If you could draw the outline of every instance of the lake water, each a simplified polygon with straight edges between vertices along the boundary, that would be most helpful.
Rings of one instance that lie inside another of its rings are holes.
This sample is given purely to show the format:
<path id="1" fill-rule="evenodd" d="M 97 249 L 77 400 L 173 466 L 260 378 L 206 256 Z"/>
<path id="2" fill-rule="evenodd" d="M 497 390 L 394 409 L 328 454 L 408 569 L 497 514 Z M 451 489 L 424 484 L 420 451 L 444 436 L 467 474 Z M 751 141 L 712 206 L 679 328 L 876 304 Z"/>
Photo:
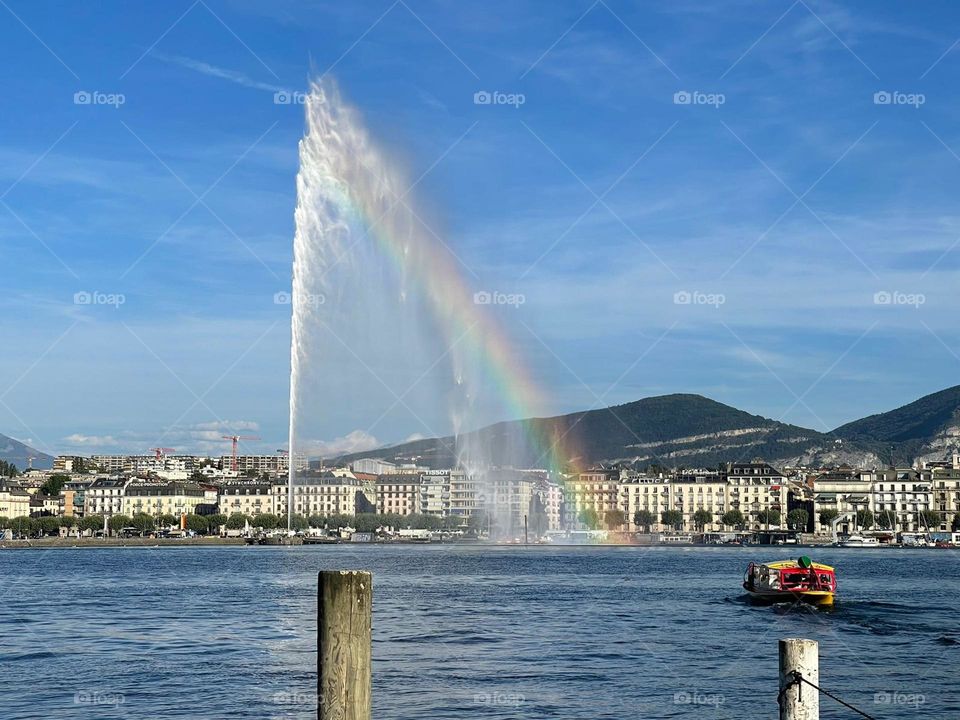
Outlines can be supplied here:
<path id="1" fill-rule="evenodd" d="M 315 718 L 317 573 L 321 569 L 368 569 L 374 572 L 374 716 L 377 720 L 469 718 L 653 719 L 670 718 L 776 718 L 777 639 L 806 636 L 820 641 L 822 685 L 877 718 L 960 718 L 960 627 L 956 608 L 960 586 L 960 551 L 822 549 L 813 558 L 838 567 L 841 599 L 834 612 L 750 606 L 742 600 L 739 584 L 747 562 L 792 557 L 797 550 L 744 548 L 558 548 L 348 545 L 319 547 L 116 548 L 63 550 L 0 551 L 0 718 Z M 851 718 L 851 712 L 821 697 L 822 718 Z"/>

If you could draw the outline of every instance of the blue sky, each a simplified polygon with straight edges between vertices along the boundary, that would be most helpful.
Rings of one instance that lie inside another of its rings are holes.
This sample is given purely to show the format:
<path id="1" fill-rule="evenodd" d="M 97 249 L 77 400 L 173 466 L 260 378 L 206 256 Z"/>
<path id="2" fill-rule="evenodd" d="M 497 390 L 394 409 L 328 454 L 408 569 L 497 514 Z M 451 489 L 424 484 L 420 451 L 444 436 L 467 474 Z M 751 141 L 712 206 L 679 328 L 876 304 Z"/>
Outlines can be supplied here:
<path id="1" fill-rule="evenodd" d="M 960 12 L 953 3 L 676 1 L 659 5 L 603 1 L 462 3 L 413 0 L 353 3 L 233 0 L 80 3 L 4 0 L 0 5 L 0 249 L 5 281 L 0 301 L 7 343 L 0 357 L 0 431 L 49 452 L 141 451 L 155 445 L 220 452 L 224 431 L 259 435 L 246 449 L 271 451 L 286 444 L 290 306 L 274 304 L 274 294 L 290 286 L 297 147 L 304 126 L 302 104 L 276 102 L 277 93 L 304 91 L 309 75 L 330 72 L 383 145 L 420 180 L 417 198 L 455 254 L 472 287 L 525 295 L 523 306 L 494 308 L 558 413 L 672 392 L 696 392 L 756 413 L 823 430 L 957 383 L 960 356 L 956 321 L 960 228 L 955 202 L 960 172 L 960 105 L 952 79 L 960 69 Z M 332 450 L 396 441 L 423 430 L 398 416 L 372 429 L 331 413 L 320 439 Z M 475 103 L 479 91 L 523 95 L 522 105 Z M 437 412 L 428 425 L 446 433 L 450 423 Z"/>

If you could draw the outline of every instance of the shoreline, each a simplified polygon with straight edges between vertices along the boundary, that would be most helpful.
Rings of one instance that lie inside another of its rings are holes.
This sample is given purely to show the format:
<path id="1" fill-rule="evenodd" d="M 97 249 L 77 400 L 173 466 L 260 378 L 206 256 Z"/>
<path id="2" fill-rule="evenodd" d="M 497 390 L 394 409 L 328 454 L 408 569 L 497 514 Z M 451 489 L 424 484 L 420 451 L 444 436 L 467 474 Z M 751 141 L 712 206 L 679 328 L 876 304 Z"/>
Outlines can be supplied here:
<path id="1" fill-rule="evenodd" d="M 612 543 L 555 543 L 529 544 L 477 542 L 428 542 L 394 540 L 387 542 L 365 542 L 361 543 L 344 541 L 298 544 L 292 547 L 316 545 L 330 546 L 339 545 L 354 547 L 393 546 L 428 546 L 506 548 L 609 548 L 614 547 L 700 549 L 737 548 L 764 552 L 768 550 L 801 549 L 873 551 L 890 550 L 947 550 L 959 548 L 913 547 L 898 545 L 864 548 L 844 548 L 829 544 L 779 545 L 760 545 L 738 546 L 693 544 L 687 545 L 672 544 Z M 255 543 L 249 544 L 244 537 L 196 537 L 192 538 L 49 538 L 25 540 L 0 540 L 0 550 L 27 550 L 108 548 L 211 547 L 248 546 L 254 548 L 262 546 Z M 263 545 L 262 547 L 276 547 L 282 545 Z"/>

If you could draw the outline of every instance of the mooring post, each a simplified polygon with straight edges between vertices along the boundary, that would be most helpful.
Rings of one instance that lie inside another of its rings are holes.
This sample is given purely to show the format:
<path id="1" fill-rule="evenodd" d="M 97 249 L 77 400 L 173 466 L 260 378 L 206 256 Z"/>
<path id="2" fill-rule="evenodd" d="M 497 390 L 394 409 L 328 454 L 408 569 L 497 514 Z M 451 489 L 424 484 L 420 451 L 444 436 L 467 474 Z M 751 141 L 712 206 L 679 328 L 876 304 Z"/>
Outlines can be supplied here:
<path id="1" fill-rule="evenodd" d="M 371 678 L 372 574 L 365 571 L 320 571 L 318 584 L 318 720 L 371 720 Z"/>
<path id="2" fill-rule="evenodd" d="M 779 640 L 779 654 L 780 720 L 819 720 L 819 672 L 818 643 L 814 640 L 795 638 L 788 638 Z M 798 674 L 811 684 L 798 681 Z"/>

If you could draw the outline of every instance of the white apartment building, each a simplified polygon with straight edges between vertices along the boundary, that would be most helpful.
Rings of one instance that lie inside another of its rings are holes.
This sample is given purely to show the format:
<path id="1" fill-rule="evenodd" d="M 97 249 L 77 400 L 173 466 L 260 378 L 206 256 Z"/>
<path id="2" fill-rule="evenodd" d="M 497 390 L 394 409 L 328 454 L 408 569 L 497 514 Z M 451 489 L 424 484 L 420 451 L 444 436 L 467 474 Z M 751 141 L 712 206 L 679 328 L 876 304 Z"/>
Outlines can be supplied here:
<path id="1" fill-rule="evenodd" d="M 420 476 L 420 513 L 442 516 L 448 515 L 450 508 L 450 470 L 435 470 L 426 472 Z"/>
<path id="2" fill-rule="evenodd" d="M 134 481 L 126 485 L 121 504 L 121 513 L 131 516 L 140 513 L 145 513 L 157 517 L 164 514 L 176 516 L 195 513 L 199 504 L 216 504 L 216 494 L 210 495 L 206 489 L 196 483 L 175 481 L 163 483 L 143 482 Z"/>
<path id="3" fill-rule="evenodd" d="M 340 478 L 329 474 L 293 485 L 293 513 L 306 516 L 340 514 L 353 515 L 359 512 L 376 512 L 377 492 L 375 483 L 354 478 Z M 287 484 L 274 484 L 275 513 L 283 517 L 287 512 Z"/>
<path id="4" fill-rule="evenodd" d="M 269 483 L 251 482 L 224 483 L 220 488 L 218 499 L 219 512 L 228 516 L 235 514 L 243 514 L 248 516 L 275 513 L 274 485 Z M 275 486 L 280 488 L 286 493 L 286 486 Z"/>
<path id="5" fill-rule="evenodd" d="M 5 517 L 9 519 L 26 516 L 30 516 L 30 494 L 17 483 L 7 478 L 0 478 L 0 517 Z"/>
<path id="6" fill-rule="evenodd" d="M 84 515 L 91 515 L 95 514 L 109 516 L 122 513 L 125 490 L 131 484 L 132 480 L 127 478 L 96 478 L 86 489 L 84 493 Z"/>
<path id="7" fill-rule="evenodd" d="M 376 490 L 376 500 L 377 512 L 384 514 L 388 513 L 404 515 L 420 514 L 420 475 L 402 474 L 379 475 L 375 480 Z"/>

